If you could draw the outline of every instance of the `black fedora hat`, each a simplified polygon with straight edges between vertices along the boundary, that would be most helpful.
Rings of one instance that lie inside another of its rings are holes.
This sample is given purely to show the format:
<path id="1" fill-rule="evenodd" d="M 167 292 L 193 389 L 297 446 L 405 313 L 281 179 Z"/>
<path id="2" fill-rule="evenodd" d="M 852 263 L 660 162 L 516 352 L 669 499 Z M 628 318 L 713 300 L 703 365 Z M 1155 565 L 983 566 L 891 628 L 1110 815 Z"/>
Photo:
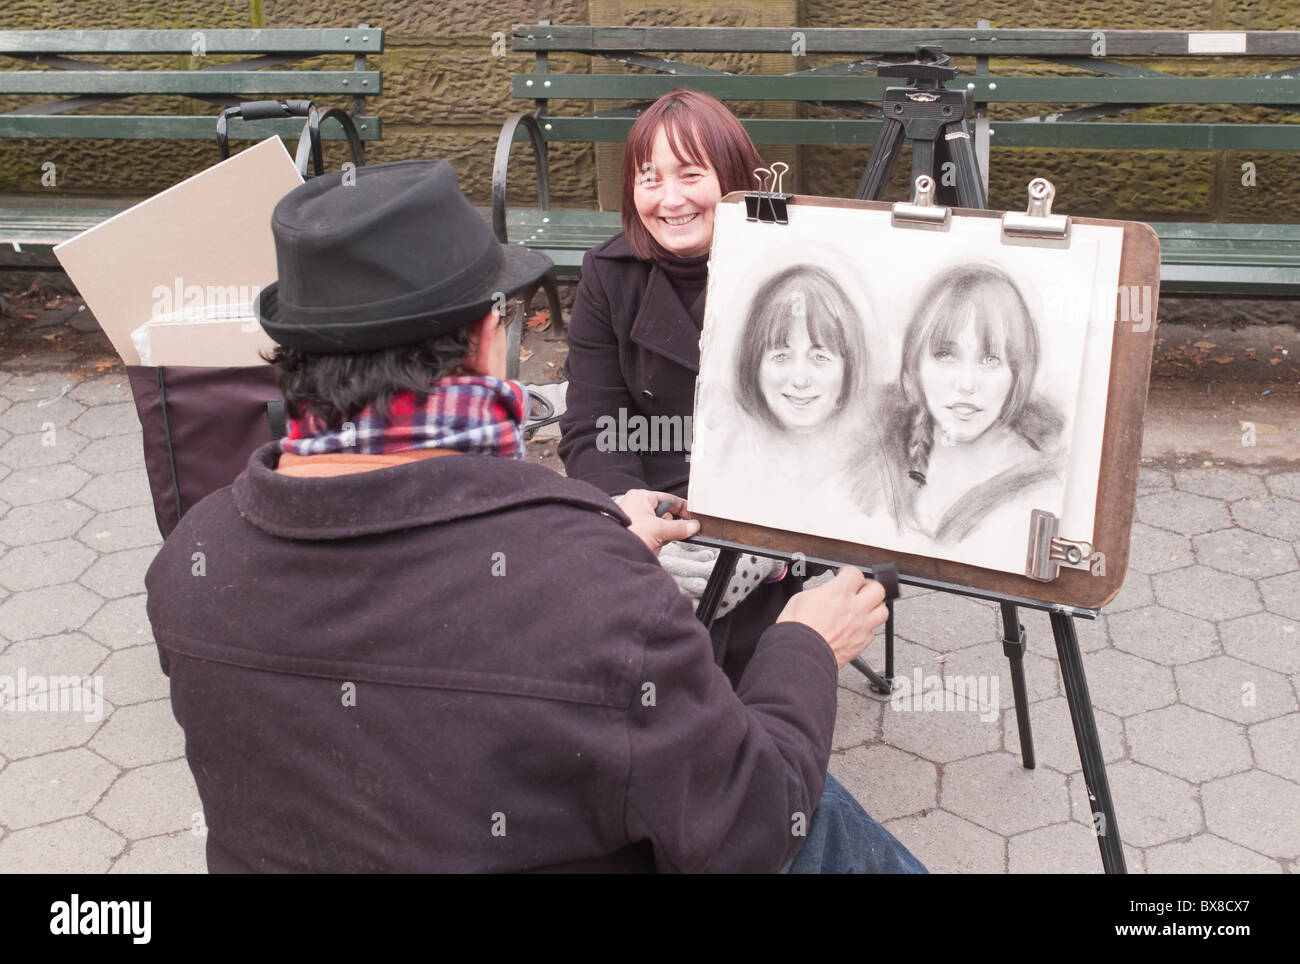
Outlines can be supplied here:
<path id="1" fill-rule="evenodd" d="M 279 279 L 261 290 L 253 308 L 265 331 L 279 344 L 311 353 L 350 354 L 415 343 L 464 327 L 483 317 L 493 305 L 536 282 L 552 264 L 548 257 L 518 245 L 503 245 L 458 189 L 455 172 L 448 162 L 413 160 L 358 168 L 319 176 L 294 189 L 277 204 L 272 219 Z"/>

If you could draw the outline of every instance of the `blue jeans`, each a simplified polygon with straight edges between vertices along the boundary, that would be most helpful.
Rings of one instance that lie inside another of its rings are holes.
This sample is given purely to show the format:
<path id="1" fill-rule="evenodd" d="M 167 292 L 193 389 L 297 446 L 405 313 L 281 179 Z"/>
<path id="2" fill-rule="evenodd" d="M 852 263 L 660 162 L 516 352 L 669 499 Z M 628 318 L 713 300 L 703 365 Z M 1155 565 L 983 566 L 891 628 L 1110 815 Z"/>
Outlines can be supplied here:
<path id="1" fill-rule="evenodd" d="M 809 823 L 807 838 L 795 858 L 781 873 L 807 873 L 840 874 L 855 873 L 928 873 L 923 865 L 891 834 L 879 823 L 871 818 L 847 790 L 831 775 L 827 774 L 824 792 Z"/>

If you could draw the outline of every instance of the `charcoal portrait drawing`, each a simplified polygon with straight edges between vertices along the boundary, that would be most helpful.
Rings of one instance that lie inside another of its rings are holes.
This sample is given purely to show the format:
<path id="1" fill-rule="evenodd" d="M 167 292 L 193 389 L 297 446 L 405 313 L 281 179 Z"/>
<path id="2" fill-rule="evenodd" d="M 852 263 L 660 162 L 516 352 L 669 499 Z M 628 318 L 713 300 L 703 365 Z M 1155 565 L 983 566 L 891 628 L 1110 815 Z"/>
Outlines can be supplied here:
<path id="1" fill-rule="evenodd" d="M 1008 572 L 1024 572 L 1031 514 L 1036 509 L 1054 514 L 1075 538 L 1092 539 L 1122 234 L 1079 227 L 1067 246 L 1006 244 L 997 219 L 957 219 L 942 233 L 897 229 L 887 211 L 791 205 L 788 226 L 745 222 L 742 205 L 722 203 L 717 208 L 696 398 L 689 501 L 692 511 L 790 533 L 789 550 L 798 549 L 801 533 Z"/>

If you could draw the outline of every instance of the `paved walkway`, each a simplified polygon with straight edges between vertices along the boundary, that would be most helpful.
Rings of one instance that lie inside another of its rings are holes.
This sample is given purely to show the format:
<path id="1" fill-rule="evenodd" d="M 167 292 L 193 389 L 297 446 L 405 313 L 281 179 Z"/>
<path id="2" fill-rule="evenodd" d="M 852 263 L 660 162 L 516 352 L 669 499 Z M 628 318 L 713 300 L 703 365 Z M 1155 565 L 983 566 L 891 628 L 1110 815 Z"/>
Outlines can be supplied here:
<path id="1" fill-rule="evenodd" d="M 90 697 L 78 711 L 0 712 L 0 872 L 202 872 L 204 868 L 201 810 L 146 620 L 142 577 L 159 543 L 141 456 L 140 431 L 124 375 L 118 369 L 101 374 L 0 372 L 0 681 L 62 676 L 102 678 L 102 708 Z M 1128 581 L 1104 619 L 1077 624 L 1128 865 L 1132 872 L 1294 872 L 1300 869 L 1300 514 L 1300 466 L 1279 469 L 1188 466 L 1143 469 Z M 935 872 L 1100 872 L 1101 866 L 1046 615 L 1026 611 L 1028 684 L 1039 764 L 1032 772 L 1020 767 L 1016 723 L 994 606 L 937 593 L 907 593 L 899 606 L 898 674 L 984 678 L 987 706 L 961 710 L 896 709 L 872 694 L 852 669 L 843 672 L 832 772 Z M 879 664 L 883 642 L 869 651 Z"/>

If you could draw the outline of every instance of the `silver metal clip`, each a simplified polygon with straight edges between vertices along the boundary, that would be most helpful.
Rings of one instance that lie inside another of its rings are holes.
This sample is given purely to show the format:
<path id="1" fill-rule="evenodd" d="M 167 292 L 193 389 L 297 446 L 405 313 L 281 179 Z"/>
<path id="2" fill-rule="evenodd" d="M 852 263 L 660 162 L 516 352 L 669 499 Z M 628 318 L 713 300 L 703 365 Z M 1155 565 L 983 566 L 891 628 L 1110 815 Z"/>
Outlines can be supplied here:
<path id="1" fill-rule="evenodd" d="M 792 196 L 782 192 L 784 174 L 789 170 L 789 166 L 782 162 L 776 162 L 771 169 L 759 168 L 754 170 L 754 176 L 759 182 L 759 191 L 745 195 L 747 220 L 769 223 L 788 224 L 788 203 Z"/>
<path id="2" fill-rule="evenodd" d="M 1085 541 L 1067 539 L 1057 535 L 1059 520 L 1054 514 L 1041 510 L 1033 510 L 1031 516 L 1026 575 L 1035 580 L 1045 582 L 1055 580 L 1061 567 L 1088 569 L 1094 552 L 1092 544 Z"/>
<path id="3" fill-rule="evenodd" d="M 949 224 L 951 213 L 949 208 L 935 204 L 936 183 L 930 175 L 921 174 L 914 181 L 914 193 L 912 202 L 897 202 L 891 206 L 891 226 L 914 226 L 946 231 Z"/>
<path id="4" fill-rule="evenodd" d="M 1040 177 L 1032 180 L 1028 187 L 1029 204 L 1026 212 L 1004 212 L 1002 219 L 1002 230 L 1004 238 L 1040 238 L 1064 240 L 1068 238 L 1071 222 L 1069 215 L 1052 215 L 1051 209 L 1055 194 L 1054 185 L 1046 179 Z"/>

